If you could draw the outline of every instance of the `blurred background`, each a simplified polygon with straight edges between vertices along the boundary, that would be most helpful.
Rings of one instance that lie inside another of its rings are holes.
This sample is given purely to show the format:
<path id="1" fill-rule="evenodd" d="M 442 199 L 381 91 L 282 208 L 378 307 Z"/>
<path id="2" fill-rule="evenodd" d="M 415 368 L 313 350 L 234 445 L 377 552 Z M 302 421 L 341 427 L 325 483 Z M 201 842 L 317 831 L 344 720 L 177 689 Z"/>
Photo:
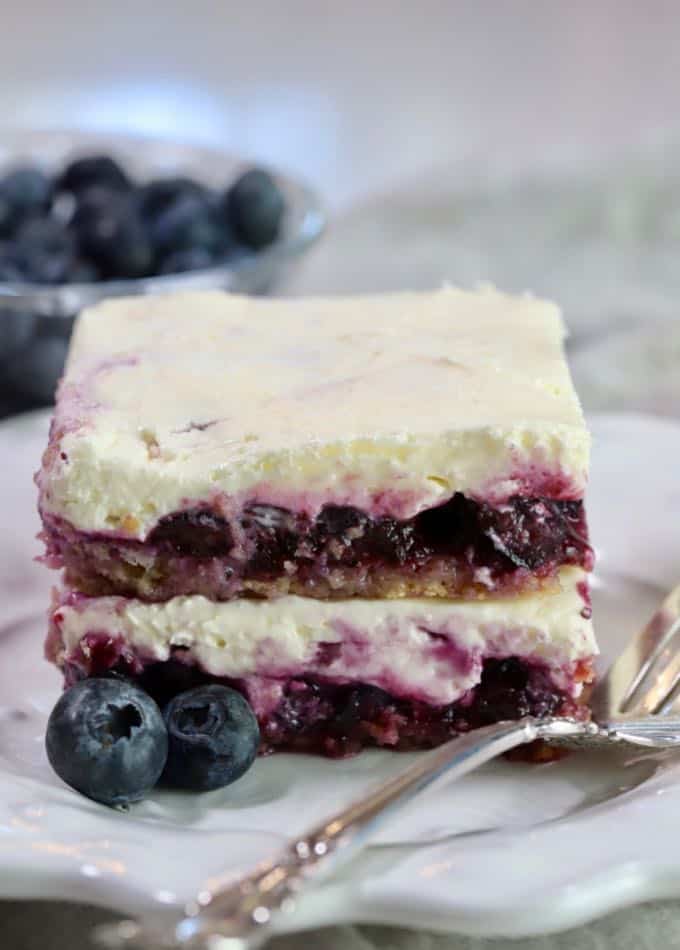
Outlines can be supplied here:
<path id="1" fill-rule="evenodd" d="M 671 0 L 570 0 L 482 2 L 451 0 L 374 0 L 369 4 L 351 0 L 338 4 L 299 0 L 235 3 L 228 0 L 168 0 L 162 5 L 129 0 L 94 4 L 85 0 L 3 2 L 1 106 L 5 120 L 44 127 L 69 125 L 140 132 L 222 146 L 279 164 L 304 176 L 323 193 L 330 208 L 339 212 L 366 198 L 396 188 L 434 169 L 469 160 L 523 167 L 614 154 L 673 132 L 680 122 L 677 106 L 678 5 Z"/>
<path id="2" fill-rule="evenodd" d="M 677 99 L 680 6 L 673 0 L 604 0 L 475 2 L 471 0 L 378 0 L 337 4 L 306 0 L 249 3 L 169 0 L 162 5 L 126 0 L 94 4 L 81 0 L 5 2 L 2 11 L 0 104 L 3 128 L 71 130 L 150 137 L 157 142 L 153 159 L 182 143 L 203 146 L 288 173 L 310 186 L 328 215 L 328 229 L 314 247 L 247 289 L 292 294 L 430 287 L 447 280 L 469 286 L 487 279 L 508 290 L 530 290 L 553 297 L 562 305 L 572 332 L 572 362 L 589 408 L 644 408 L 674 415 L 680 394 L 675 372 L 680 346 L 674 326 L 680 282 L 680 110 Z M 0 410 L 4 414 L 48 402 L 64 353 L 71 318 L 29 324 L 15 314 L 36 307 L 15 299 L 0 331 Z M 2 164 L 11 166 L 15 156 L 0 131 Z M 180 158 L 163 170 L 183 172 Z"/>

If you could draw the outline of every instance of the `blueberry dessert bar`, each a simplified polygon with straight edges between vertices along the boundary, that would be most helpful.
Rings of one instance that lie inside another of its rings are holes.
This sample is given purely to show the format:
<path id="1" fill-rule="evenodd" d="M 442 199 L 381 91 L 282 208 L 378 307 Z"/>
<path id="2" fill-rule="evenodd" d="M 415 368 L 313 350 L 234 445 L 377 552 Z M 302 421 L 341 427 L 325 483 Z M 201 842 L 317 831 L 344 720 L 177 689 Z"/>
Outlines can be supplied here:
<path id="1" fill-rule="evenodd" d="M 219 681 L 242 690 L 258 716 L 264 749 L 285 748 L 344 755 L 368 744 L 422 748 L 494 719 L 558 711 L 585 714 L 577 704 L 595 655 L 586 575 L 593 565 L 583 502 L 588 470 L 589 437 L 563 354 L 564 327 L 556 307 L 528 296 L 510 297 L 491 289 L 467 292 L 446 288 L 439 292 L 279 301 L 206 293 L 111 301 L 84 312 L 78 321 L 38 482 L 47 562 L 64 573 L 52 610 L 46 651 L 70 682 L 111 670 L 125 672 L 162 701 L 191 685 Z"/>

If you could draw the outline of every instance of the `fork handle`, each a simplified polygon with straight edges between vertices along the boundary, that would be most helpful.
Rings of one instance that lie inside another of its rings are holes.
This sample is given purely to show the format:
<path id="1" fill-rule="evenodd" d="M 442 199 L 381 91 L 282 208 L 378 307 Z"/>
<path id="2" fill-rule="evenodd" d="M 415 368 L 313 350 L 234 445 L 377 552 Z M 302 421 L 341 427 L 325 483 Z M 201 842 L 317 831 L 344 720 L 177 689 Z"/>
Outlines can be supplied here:
<path id="1" fill-rule="evenodd" d="M 231 937 L 235 945 L 254 947 L 266 938 L 272 917 L 279 911 L 292 909 L 295 896 L 307 882 L 321 879 L 358 852 L 393 812 L 422 791 L 445 779 L 449 782 L 459 778 L 507 751 L 540 738 L 578 736 L 592 731 L 592 725 L 565 719 L 526 719 L 498 723 L 472 731 L 422 755 L 402 773 L 386 781 L 355 802 L 295 839 L 276 856 L 234 884 L 210 894 L 203 894 L 200 903 L 187 909 L 187 914 L 175 931 L 177 941 L 195 947 L 209 946 L 211 937 Z"/>
<path id="2" fill-rule="evenodd" d="M 596 729 L 592 724 L 562 718 L 526 719 L 496 723 L 460 736 L 421 756 L 407 769 L 371 790 L 361 798 L 293 840 L 276 855 L 234 883 L 211 892 L 202 892 L 195 903 L 187 907 L 185 915 L 171 930 L 145 926 L 144 921 L 125 921 L 97 929 L 97 941 L 109 948 L 142 947 L 183 947 L 192 949 L 230 946 L 230 950 L 257 947 L 270 936 L 270 925 L 280 912 L 293 910 L 296 897 L 304 886 L 327 876 L 356 854 L 397 809 L 426 789 L 445 779 L 449 782 L 458 779 L 507 751 L 540 738 L 562 738 L 584 736 Z"/>

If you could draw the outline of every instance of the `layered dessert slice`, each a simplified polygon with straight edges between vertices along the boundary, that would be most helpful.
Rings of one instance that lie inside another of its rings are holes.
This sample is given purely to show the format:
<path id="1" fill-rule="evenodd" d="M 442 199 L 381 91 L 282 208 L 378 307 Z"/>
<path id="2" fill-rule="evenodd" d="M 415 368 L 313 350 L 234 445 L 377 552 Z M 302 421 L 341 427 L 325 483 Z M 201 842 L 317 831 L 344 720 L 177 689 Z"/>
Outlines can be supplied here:
<path id="1" fill-rule="evenodd" d="M 181 596 L 159 604 L 113 596 L 93 598 L 71 592 L 55 598 L 47 646 L 48 657 L 63 669 L 68 684 L 87 676 L 117 673 L 138 680 L 162 705 L 178 692 L 205 681 L 225 682 L 245 693 L 259 720 L 265 749 L 288 748 L 343 756 L 369 743 L 402 748 L 427 747 L 458 733 L 496 720 L 552 714 L 583 715 L 577 703 L 584 683 L 591 679 L 595 647 L 583 571 L 568 567 L 559 574 L 559 590 L 527 593 L 511 599 L 494 597 L 478 603 L 438 598 L 324 601 L 291 595 L 264 601 L 245 599 L 217 603 L 200 596 Z"/>
<path id="2" fill-rule="evenodd" d="M 118 594 L 156 601 L 197 593 L 213 600 L 291 594 L 323 598 L 437 597 L 474 599 L 553 586 L 562 566 L 592 566 L 583 505 L 590 442 L 562 353 L 563 326 L 556 307 L 530 298 L 444 290 L 439 293 L 277 302 L 212 294 L 107 303 L 83 314 L 76 331 L 39 482 L 40 505 L 51 564 L 65 567 L 68 583 L 91 596 Z"/>
<path id="3" fill-rule="evenodd" d="M 529 712 L 572 711 L 595 654 L 585 580 L 593 563 L 583 505 L 590 441 L 563 355 L 563 324 L 553 304 L 485 289 L 474 293 L 445 289 L 435 293 L 276 301 L 209 293 L 107 302 L 83 314 L 78 322 L 38 483 L 48 563 L 64 570 L 64 588 L 53 609 L 47 653 L 72 679 L 112 670 L 138 677 L 159 699 L 201 678 L 227 680 L 245 693 L 257 712 L 266 747 L 306 748 L 338 755 L 369 743 L 422 747 L 485 721 Z"/>

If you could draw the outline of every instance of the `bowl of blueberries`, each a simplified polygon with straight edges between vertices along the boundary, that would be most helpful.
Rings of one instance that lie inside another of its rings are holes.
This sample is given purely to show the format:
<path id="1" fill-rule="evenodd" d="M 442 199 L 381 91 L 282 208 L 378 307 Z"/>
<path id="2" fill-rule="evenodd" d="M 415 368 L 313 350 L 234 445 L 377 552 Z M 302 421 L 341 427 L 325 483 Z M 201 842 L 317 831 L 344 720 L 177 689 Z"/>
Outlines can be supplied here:
<path id="1" fill-rule="evenodd" d="M 81 309 L 108 297 L 167 292 L 171 290 L 214 289 L 253 294 L 268 293 L 285 278 L 296 261 L 322 233 L 325 221 L 318 198 L 305 184 L 274 170 L 240 161 L 220 151 L 137 137 L 80 132 L 0 130 L 0 414 L 50 403 L 63 366 L 74 318 Z"/>

